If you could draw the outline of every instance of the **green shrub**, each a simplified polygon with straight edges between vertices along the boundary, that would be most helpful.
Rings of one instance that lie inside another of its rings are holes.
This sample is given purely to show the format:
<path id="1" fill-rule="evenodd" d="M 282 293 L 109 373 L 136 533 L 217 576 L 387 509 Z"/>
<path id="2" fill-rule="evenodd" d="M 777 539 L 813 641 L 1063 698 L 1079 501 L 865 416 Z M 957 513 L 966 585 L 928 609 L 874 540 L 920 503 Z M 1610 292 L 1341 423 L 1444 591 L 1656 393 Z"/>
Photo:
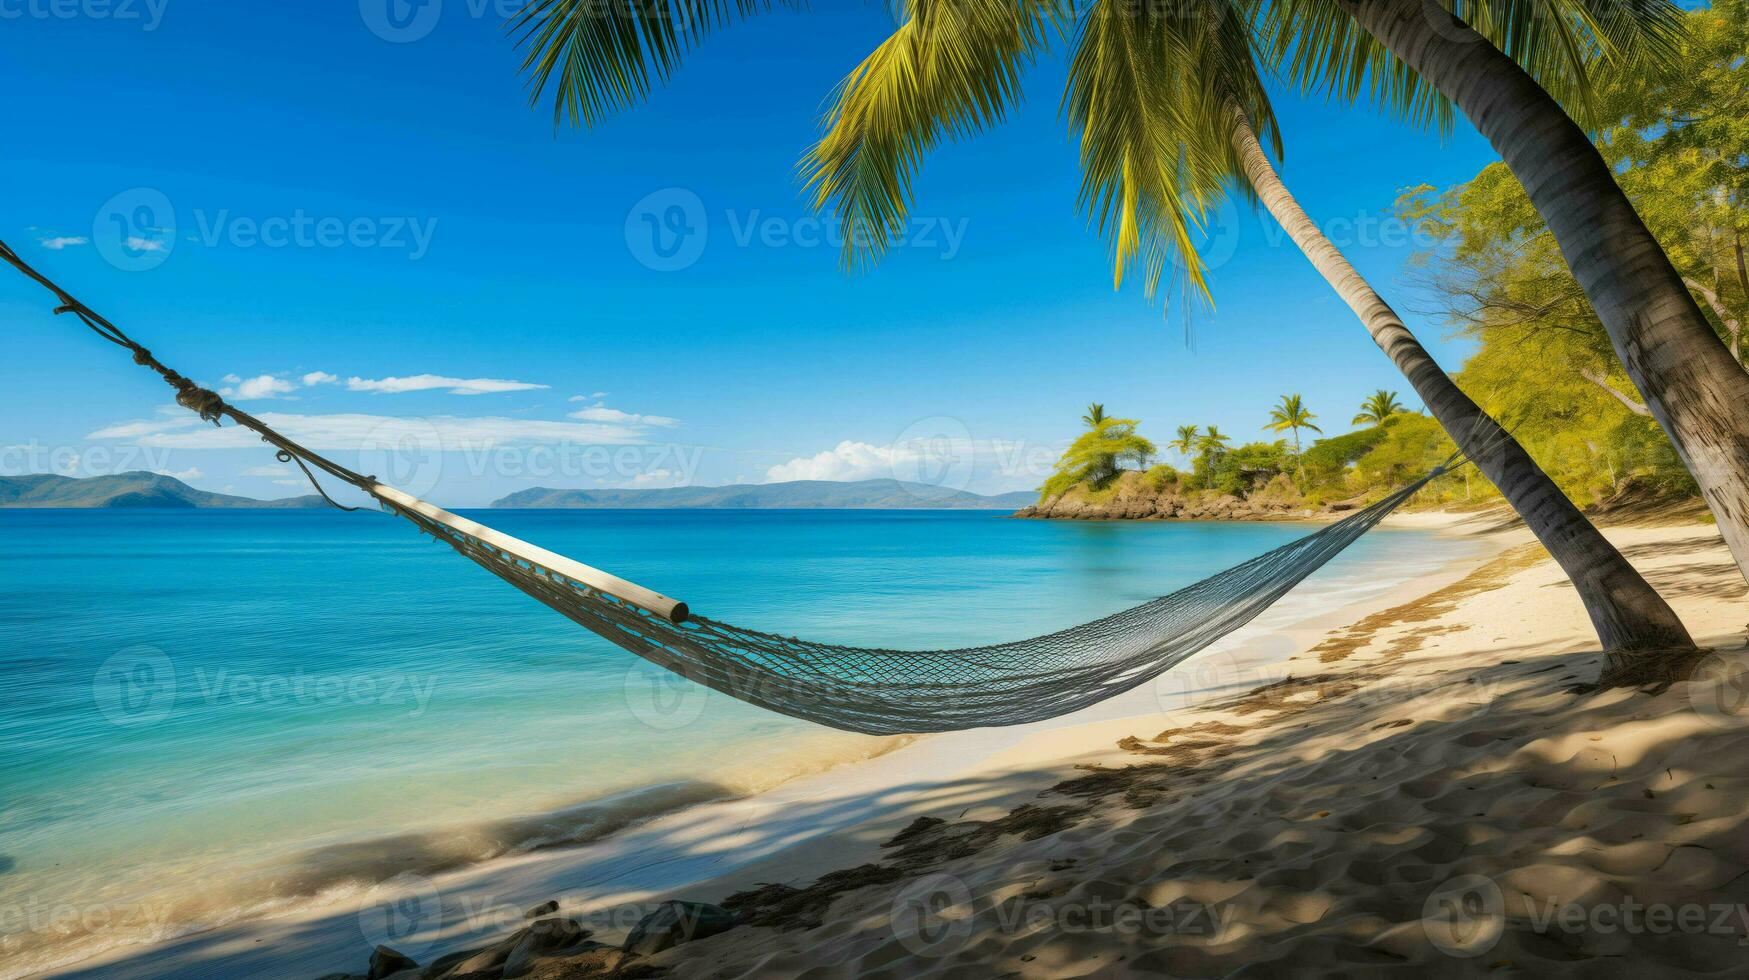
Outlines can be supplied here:
<path id="1" fill-rule="evenodd" d="M 1179 485 L 1182 475 L 1173 467 L 1167 464 L 1157 464 L 1146 471 L 1145 478 L 1148 487 L 1157 492 Z"/>

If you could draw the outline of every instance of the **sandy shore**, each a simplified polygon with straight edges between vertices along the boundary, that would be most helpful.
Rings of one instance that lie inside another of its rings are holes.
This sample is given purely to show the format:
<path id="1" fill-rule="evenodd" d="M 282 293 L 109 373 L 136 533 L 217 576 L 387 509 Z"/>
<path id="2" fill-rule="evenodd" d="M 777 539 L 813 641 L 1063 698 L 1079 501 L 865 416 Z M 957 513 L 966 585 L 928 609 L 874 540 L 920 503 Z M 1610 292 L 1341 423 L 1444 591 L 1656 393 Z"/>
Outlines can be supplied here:
<path id="1" fill-rule="evenodd" d="M 247 923 L 144 950 L 63 976 L 307 977 L 362 970 L 371 945 L 383 941 L 423 961 L 521 926 L 523 910 L 549 899 L 612 942 L 661 898 L 736 902 L 756 923 L 639 961 L 679 976 L 1015 975 L 1280 975 L 1281 971 L 1560 972 L 1728 971 L 1749 960 L 1749 839 L 1739 818 L 1749 797 L 1749 714 L 1720 666 L 1744 664 L 1745 589 L 1711 527 L 1620 528 L 1608 532 L 1673 602 L 1702 643 L 1728 648 L 1705 680 L 1652 695 L 1622 690 L 1582 697 L 1569 692 L 1600 665 L 1578 599 L 1528 536 L 1485 516 L 1403 515 L 1398 524 L 1480 536 L 1488 545 L 1452 566 L 1313 619 L 1257 629 L 1097 711 L 1033 726 L 924 738 L 861 765 L 794 782 L 759 797 L 693 808 L 581 848 L 526 856 L 436 878 L 405 880 L 297 919 Z M 1707 929 L 1616 925 L 1623 912 L 1654 903 Z M 591 976 L 589 963 L 555 957 L 531 976 Z"/>
<path id="2" fill-rule="evenodd" d="M 1574 692 L 1602 666 L 1578 601 L 1547 557 L 1519 531 L 1500 535 L 1506 549 L 1450 584 L 1328 632 L 1289 662 L 1286 673 L 1239 696 L 1175 714 L 1166 732 L 1100 725 L 1028 743 L 993 761 L 988 783 L 914 814 L 928 818 L 894 840 L 892 819 L 842 842 L 833 869 L 873 854 L 884 872 L 842 876 L 849 884 L 879 876 L 890 882 L 838 891 L 799 855 L 751 877 L 805 888 L 788 906 L 754 904 L 756 924 L 650 958 L 677 976 L 1273 976 L 1312 973 L 1551 976 L 1743 975 L 1749 967 L 1749 686 L 1744 685 L 1747 591 L 1712 527 L 1617 528 L 1608 533 L 1676 606 L 1698 639 L 1720 649 L 1695 679 L 1661 691 Z M 716 899 L 750 883 L 740 875 L 696 896 Z M 1244 664 L 1215 662 L 1204 670 L 1246 675 Z"/>

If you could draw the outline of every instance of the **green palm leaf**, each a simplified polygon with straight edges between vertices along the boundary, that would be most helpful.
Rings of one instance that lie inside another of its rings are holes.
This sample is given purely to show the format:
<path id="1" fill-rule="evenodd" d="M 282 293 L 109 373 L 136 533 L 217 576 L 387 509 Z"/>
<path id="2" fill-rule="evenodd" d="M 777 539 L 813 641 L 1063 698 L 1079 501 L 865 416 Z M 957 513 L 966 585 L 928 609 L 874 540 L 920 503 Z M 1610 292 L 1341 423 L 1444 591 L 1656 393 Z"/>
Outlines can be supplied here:
<path id="1" fill-rule="evenodd" d="M 1520 65 L 1582 122 L 1595 122 L 1595 77 L 1598 73 L 1665 69 L 1676 65 L 1683 31 L 1680 8 L 1668 0 L 1430 0 L 1429 16 L 1438 16 L 1440 8 L 1467 23 Z M 1250 8 L 1266 57 L 1304 90 L 1352 102 L 1364 97 L 1412 122 L 1449 129 L 1453 116 L 1449 102 L 1355 23 L 1340 0 L 1240 0 Z"/>
<path id="2" fill-rule="evenodd" d="M 1120 286 L 1128 270 L 1139 269 L 1150 297 L 1169 273 L 1207 298 L 1206 272 L 1198 251 L 1211 211 L 1235 185 L 1248 192 L 1231 145 L 1229 105 L 1240 105 L 1260 132 L 1280 146 L 1273 113 L 1256 67 L 1251 34 L 1241 9 L 1224 0 L 1205 0 L 1207 15 L 1192 17 L 1164 5 L 1104 2 L 1091 5 L 1081 19 L 1062 107 L 1078 137 L 1083 174 L 1078 202 L 1112 244 L 1114 285 Z"/>
<path id="3" fill-rule="evenodd" d="M 835 212 L 842 227 L 846 267 L 880 257 L 903 226 L 912 200 L 912 180 L 925 154 L 945 140 L 964 138 L 1002 120 L 1008 108 L 1019 101 L 1021 72 L 1073 16 L 1069 4 L 1060 0 L 910 0 L 905 21 L 839 84 L 827 114 L 823 138 L 805 153 L 799 168 L 817 210 Z"/>
<path id="4" fill-rule="evenodd" d="M 551 85 L 554 93 L 554 123 L 593 126 L 610 114 L 645 100 L 654 82 L 666 82 L 684 55 L 710 32 L 733 20 L 771 9 L 771 0 L 533 0 L 507 24 L 519 46 L 527 48 L 522 69 L 529 78 L 532 104 L 538 104 Z M 790 6 L 797 0 L 778 0 Z"/>

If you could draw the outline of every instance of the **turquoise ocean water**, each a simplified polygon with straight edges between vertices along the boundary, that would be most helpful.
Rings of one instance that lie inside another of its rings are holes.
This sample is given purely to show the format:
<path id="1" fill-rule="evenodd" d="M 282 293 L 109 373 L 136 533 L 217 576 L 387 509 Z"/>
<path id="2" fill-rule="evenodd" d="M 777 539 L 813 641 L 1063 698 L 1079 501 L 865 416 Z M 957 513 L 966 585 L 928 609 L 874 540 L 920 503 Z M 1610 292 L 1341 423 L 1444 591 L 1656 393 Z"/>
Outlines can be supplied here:
<path id="1" fill-rule="evenodd" d="M 242 915 L 271 915 L 411 871 L 428 872 L 518 851 L 590 839 L 632 820 L 710 798 L 754 792 L 793 776 L 884 751 L 882 740 L 826 731 L 693 688 L 645 666 L 384 514 L 286 511 L 9 511 L 0 511 L 0 845 L 0 976 L 16 976 L 101 945 L 186 932 Z M 750 627 L 851 644 L 928 648 L 1020 639 L 1089 620 L 1178 588 L 1307 532 L 1302 525 L 1013 521 L 989 512 L 751 511 L 493 511 L 475 518 L 689 602 L 698 613 Z M 1466 545 L 1417 532 L 1375 531 L 1289 598 L 1312 609 L 1346 602 L 1356 582 L 1400 581 L 1458 556 Z"/>

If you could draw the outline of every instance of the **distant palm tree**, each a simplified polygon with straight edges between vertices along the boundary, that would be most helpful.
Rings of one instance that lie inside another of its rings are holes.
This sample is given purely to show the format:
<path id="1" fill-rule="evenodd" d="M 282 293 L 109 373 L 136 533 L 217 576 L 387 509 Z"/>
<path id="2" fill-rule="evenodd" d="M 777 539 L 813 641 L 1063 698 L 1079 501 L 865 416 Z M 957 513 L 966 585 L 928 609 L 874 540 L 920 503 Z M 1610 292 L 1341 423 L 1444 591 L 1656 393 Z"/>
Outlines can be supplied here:
<path id="1" fill-rule="evenodd" d="M 1178 426 L 1177 433 L 1178 438 L 1168 443 L 1168 447 L 1189 458 L 1196 449 L 1201 429 L 1195 425 Z"/>
<path id="2" fill-rule="evenodd" d="M 1219 432 L 1217 426 L 1210 425 L 1196 443 L 1205 474 L 1211 469 L 1215 458 L 1226 451 L 1230 438 Z"/>
<path id="3" fill-rule="evenodd" d="M 1082 416 L 1083 423 L 1089 428 L 1097 428 L 1107 417 L 1102 403 L 1091 403 L 1086 414 Z"/>
<path id="4" fill-rule="evenodd" d="M 1271 422 L 1263 428 L 1272 431 L 1292 431 L 1296 457 L 1300 452 L 1300 443 L 1299 430 L 1304 429 L 1321 433 L 1321 429 L 1312 423 L 1316 416 L 1307 410 L 1300 395 L 1282 395 L 1280 404 L 1271 411 Z"/>
<path id="5" fill-rule="evenodd" d="M 1397 392 L 1380 389 L 1361 403 L 1361 410 L 1353 419 L 1351 424 L 1360 425 L 1379 425 L 1394 414 L 1404 411 L 1404 407 L 1397 400 Z"/>

